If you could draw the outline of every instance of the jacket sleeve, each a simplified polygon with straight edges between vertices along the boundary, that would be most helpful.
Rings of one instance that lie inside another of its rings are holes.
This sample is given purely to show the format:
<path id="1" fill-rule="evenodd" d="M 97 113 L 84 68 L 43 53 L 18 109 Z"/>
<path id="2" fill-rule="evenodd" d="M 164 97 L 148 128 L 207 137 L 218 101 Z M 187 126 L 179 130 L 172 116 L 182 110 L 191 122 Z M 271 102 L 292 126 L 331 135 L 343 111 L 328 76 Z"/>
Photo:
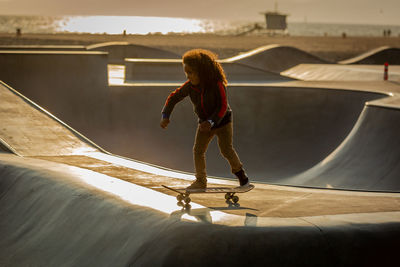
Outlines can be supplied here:
<path id="1" fill-rule="evenodd" d="M 215 124 L 218 125 L 224 117 L 228 109 L 228 101 L 227 97 L 226 88 L 220 81 L 218 84 L 218 89 L 216 94 L 217 100 L 217 107 L 213 114 L 207 119 L 210 120 Z"/>
<path id="2" fill-rule="evenodd" d="M 169 118 L 176 104 L 184 99 L 189 93 L 190 85 L 189 80 L 182 85 L 182 86 L 178 88 L 169 95 L 166 101 L 162 110 L 162 114 L 163 118 Z"/>

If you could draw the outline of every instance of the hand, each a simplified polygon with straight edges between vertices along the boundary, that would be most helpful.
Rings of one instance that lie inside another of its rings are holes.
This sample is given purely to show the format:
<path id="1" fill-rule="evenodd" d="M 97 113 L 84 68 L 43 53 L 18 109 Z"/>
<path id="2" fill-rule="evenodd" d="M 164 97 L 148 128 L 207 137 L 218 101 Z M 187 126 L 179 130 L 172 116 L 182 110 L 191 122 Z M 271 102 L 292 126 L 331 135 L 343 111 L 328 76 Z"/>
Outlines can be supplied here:
<path id="1" fill-rule="evenodd" d="M 211 125 L 209 121 L 205 121 L 201 123 L 200 124 L 200 131 L 205 132 L 209 132 L 211 129 Z"/>
<path id="2" fill-rule="evenodd" d="M 167 118 L 163 118 L 160 123 L 161 128 L 166 129 L 168 125 L 170 122 L 171 121 Z"/>

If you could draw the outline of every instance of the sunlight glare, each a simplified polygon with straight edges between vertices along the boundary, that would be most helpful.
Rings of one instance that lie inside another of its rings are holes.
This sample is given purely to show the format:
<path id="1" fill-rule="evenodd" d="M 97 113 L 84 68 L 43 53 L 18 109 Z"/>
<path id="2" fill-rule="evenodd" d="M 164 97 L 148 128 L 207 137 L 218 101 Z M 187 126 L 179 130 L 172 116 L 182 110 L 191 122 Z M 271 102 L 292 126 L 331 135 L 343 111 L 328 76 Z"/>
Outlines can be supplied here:
<path id="1" fill-rule="evenodd" d="M 203 21 L 196 19 L 173 18 L 163 17 L 148 17 L 126 16 L 76 16 L 68 17 L 60 26 L 63 31 L 72 32 L 96 33 L 121 34 L 125 29 L 127 34 L 139 34 L 158 33 L 165 34 L 173 32 L 178 33 L 184 33 L 205 32 L 205 29 L 201 26 Z"/>

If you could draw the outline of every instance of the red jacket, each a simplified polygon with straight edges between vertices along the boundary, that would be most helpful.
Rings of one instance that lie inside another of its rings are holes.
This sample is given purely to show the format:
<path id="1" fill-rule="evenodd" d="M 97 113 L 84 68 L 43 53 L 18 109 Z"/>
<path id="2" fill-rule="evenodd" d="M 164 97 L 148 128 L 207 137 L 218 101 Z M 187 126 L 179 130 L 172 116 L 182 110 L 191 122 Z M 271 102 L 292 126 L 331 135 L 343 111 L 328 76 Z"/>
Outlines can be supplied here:
<path id="1" fill-rule="evenodd" d="M 192 85 L 190 81 L 186 81 L 183 85 L 170 94 L 165 103 L 162 113 L 164 118 L 169 118 L 175 105 L 189 95 L 194 108 L 194 110 L 199 119 L 199 123 L 207 120 L 212 122 L 213 128 L 218 128 L 232 121 L 232 112 L 228 103 L 226 87 L 224 86 L 222 82 L 218 82 L 215 88 L 209 88 L 203 89 Z"/>

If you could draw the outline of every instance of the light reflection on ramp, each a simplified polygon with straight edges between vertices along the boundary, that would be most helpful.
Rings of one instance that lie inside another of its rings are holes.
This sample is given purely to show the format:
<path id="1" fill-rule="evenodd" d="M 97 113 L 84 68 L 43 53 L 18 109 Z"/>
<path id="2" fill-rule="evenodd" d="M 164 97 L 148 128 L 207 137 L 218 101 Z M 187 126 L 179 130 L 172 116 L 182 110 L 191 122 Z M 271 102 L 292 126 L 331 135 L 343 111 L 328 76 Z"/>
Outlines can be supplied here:
<path id="1" fill-rule="evenodd" d="M 177 171 L 166 168 L 164 168 L 146 163 L 135 161 L 131 159 L 125 159 L 121 157 L 103 153 L 97 152 L 87 153 L 84 155 L 100 160 L 132 169 L 137 170 L 148 173 L 169 177 L 183 179 L 183 180 L 192 181 L 195 179 L 195 176 L 192 174 Z M 222 184 L 236 184 L 235 182 L 231 182 L 226 180 L 218 179 L 208 178 L 209 183 Z"/>
<path id="2" fill-rule="evenodd" d="M 243 225 L 244 218 L 241 216 L 227 214 L 220 211 L 213 210 L 205 207 L 191 201 L 191 209 L 186 210 L 178 208 L 176 198 L 147 188 L 140 186 L 115 178 L 88 170 L 81 169 L 69 166 L 68 168 L 74 175 L 87 184 L 101 190 L 112 194 L 132 204 L 150 208 L 171 215 L 171 218 L 175 218 L 178 220 L 185 220 L 201 222 L 206 222 L 203 220 L 199 220 L 200 214 L 206 214 L 209 218 L 207 222 L 210 223 L 234 225 Z M 202 211 L 199 215 L 198 211 Z"/>

